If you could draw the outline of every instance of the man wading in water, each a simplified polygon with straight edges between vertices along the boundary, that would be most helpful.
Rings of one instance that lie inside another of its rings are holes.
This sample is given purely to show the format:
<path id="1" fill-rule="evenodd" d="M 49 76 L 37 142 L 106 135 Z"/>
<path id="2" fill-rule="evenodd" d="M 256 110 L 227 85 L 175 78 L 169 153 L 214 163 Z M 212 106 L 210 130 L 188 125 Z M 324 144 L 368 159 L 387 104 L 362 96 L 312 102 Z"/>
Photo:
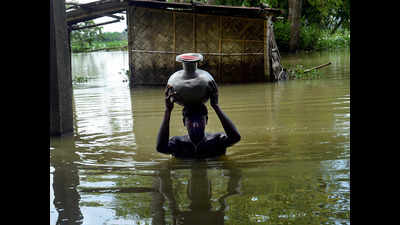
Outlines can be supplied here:
<path id="1" fill-rule="evenodd" d="M 226 148 L 240 141 L 240 135 L 233 123 L 220 108 L 218 104 L 218 90 L 215 84 L 214 86 L 214 90 L 210 97 L 210 104 L 216 113 L 224 129 L 225 133 L 220 132 L 211 134 L 205 133 L 205 129 L 208 119 L 208 114 L 206 106 L 203 104 L 196 106 L 184 107 L 182 111 L 184 125 L 187 129 L 189 135 L 181 136 L 175 136 L 169 139 L 169 125 L 171 113 L 175 104 L 170 99 L 172 95 L 168 95 L 168 87 L 165 92 L 165 107 L 166 107 L 163 120 L 158 134 L 157 145 L 157 151 L 161 153 L 170 154 L 176 157 L 183 158 L 203 158 L 220 156 L 225 154 Z"/>

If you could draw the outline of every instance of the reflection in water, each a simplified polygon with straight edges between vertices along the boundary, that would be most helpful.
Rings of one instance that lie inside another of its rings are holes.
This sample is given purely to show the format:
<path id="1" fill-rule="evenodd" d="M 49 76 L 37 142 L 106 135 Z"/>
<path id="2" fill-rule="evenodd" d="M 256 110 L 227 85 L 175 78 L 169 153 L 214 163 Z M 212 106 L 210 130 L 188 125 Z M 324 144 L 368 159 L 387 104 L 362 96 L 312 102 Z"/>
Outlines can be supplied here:
<path id="1" fill-rule="evenodd" d="M 218 201 L 221 205 L 219 209 L 214 211 L 212 210 L 211 199 L 213 193 L 212 188 L 212 182 L 208 179 L 206 162 L 198 161 L 192 161 L 189 163 L 191 175 L 189 179 L 186 192 L 188 197 L 190 200 L 190 204 L 187 210 L 180 210 L 177 202 L 173 193 L 174 193 L 171 176 L 173 164 L 168 163 L 167 161 L 166 166 L 162 166 L 162 170 L 159 171 L 159 176 L 155 179 L 154 187 L 161 192 L 153 194 L 152 204 L 153 220 L 154 224 L 166 224 L 164 217 L 165 213 L 163 208 L 164 198 L 168 200 L 170 209 L 172 210 L 173 224 L 187 225 L 206 224 L 213 224 L 217 225 L 224 224 L 224 219 L 226 204 L 225 199 L 230 196 L 238 193 L 240 177 L 240 170 L 226 162 L 221 169 L 226 169 L 229 173 L 229 179 L 226 194 L 218 198 Z"/>
<path id="2" fill-rule="evenodd" d="M 237 225 L 260 224 L 349 224 L 350 184 L 349 180 L 350 134 L 349 55 L 345 52 L 318 53 L 297 57 L 283 57 L 284 62 L 303 63 L 307 68 L 331 61 L 332 65 L 323 69 L 323 77 L 318 80 L 297 80 L 284 82 L 232 85 L 219 85 L 220 105 L 235 123 L 242 136 L 242 141 L 227 150 L 227 155 L 217 160 L 197 161 L 176 160 L 155 150 L 156 136 L 163 116 L 163 87 L 147 87 L 130 89 L 119 72 L 127 68 L 128 52 L 108 52 L 72 55 L 73 76 L 84 75 L 91 78 L 88 83 L 74 85 L 74 135 L 50 139 L 50 224 L 197 224 L 233 224 Z M 186 131 L 182 123 L 181 106 L 176 105 L 171 116 L 170 136 L 185 135 Z M 215 114 L 207 102 L 209 110 L 207 132 L 220 132 L 222 128 Z"/>
<path id="3" fill-rule="evenodd" d="M 75 153 L 73 137 L 68 136 L 61 139 L 54 139 L 52 144 L 54 148 L 59 148 L 59 150 L 50 155 L 53 169 L 54 167 L 52 185 L 54 196 L 53 202 L 58 214 L 58 216 L 56 224 L 82 224 L 83 217 L 79 205 L 80 195 L 77 190 L 77 186 L 79 185 L 79 178 L 77 165 L 74 162 L 80 157 Z"/>

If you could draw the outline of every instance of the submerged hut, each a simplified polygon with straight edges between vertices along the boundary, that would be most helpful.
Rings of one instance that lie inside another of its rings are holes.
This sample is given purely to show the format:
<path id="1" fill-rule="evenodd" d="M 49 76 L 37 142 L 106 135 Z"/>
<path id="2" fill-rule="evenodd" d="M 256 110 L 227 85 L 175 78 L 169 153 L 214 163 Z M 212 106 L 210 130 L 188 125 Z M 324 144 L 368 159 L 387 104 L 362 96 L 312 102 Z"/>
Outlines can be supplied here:
<path id="1" fill-rule="evenodd" d="M 183 53 L 193 52 L 203 54 L 205 60 L 199 64 L 199 68 L 208 71 L 213 76 L 217 83 L 238 83 L 268 81 L 274 80 L 271 70 L 271 59 L 270 55 L 271 49 L 272 24 L 271 20 L 273 16 L 281 12 L 277 9 L 252 7 L 242 7 L 207 5 L 196 3 L 174 3 L 155 1 L 134 0 L 129 2 L 127 8 L 128 42 L 130 78 L 130 85 L 165 85 L 170 75 L 183 67 L 180 63 L 175 61 L 176 56 Z"/>

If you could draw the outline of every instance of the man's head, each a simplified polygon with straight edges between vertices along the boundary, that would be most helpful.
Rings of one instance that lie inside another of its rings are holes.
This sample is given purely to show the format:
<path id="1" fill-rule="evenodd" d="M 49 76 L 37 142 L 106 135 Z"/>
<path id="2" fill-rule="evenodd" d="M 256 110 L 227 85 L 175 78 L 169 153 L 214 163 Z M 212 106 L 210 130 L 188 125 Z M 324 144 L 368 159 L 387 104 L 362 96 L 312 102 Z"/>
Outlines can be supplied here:
<path id="1" fill-rule="evenodd" d="M 208 119 L 208 111 L 205 105 L 203 104 L 199 104 L 201 105 L 191 106 L 185 106 L 182 111 L 183 119 L 184 126 L 187 128 L 189 136 L 192 141 L 197 142 L 202 140 L 205 134 L 205 127 L 207 123 Z"/>

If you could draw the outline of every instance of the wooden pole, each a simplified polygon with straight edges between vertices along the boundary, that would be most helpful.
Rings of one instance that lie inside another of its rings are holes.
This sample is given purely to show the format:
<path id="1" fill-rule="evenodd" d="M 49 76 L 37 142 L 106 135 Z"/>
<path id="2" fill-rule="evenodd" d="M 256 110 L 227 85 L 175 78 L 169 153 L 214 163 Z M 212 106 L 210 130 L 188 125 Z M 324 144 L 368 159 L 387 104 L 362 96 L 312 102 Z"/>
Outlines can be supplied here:
<path id="1" fill-rule="evenodd" d="M 328 62 L 328 63 L 317 66 L 309 69 L 304 70 L 304 74 L 305 73 L 309 72 L 315 69 L 319 69 L 327 66 L 331 64 L 331 62 Z"/>
<path id="2" fill-rule="evenodd" d="M 196 13 L 193 13 L 193 52 L 196 52 L 197 51 L 196 47 L 197 49 L 196 36 Z"/>
<path id="3" fill-rule="evenodd" d="M 72 104 L 73 94 L 71 68 L 71 59 L 67 24 L 65 14 L 65 6 L 64 1 L 50 1 L 50 24 L 49 73 L 49 113 L 50 117 L 49 132 L 51 136 L 57 136 L 73 132 L 73 115 Z"/>
<path id="4" fill-rule="evenodd" d="M 218 75 L 217 78 L 218 76 L 218 82 L 222 82 L 222 54 L 221 56 L 222 50 L 222 29 L 223 31 L 222 24 L 222 16 L 217 17 L 219 18 L 219 48 L 218 53 L 220 54 L 219 57 Z"/>
<path id="5" fill-rule="evenodd" d="M 134 61 L 134 55 L 132 51 L 130 51 L 134 49 L 134 47 L 136 35 L 134 28 L 134 24 L 137 22 L 133 19 L 135 19 L 136 7 L 129 6 L 127 9 L 127 13 L 126 14 L 127 18 L 126 23 L 127 21 L 128 36 L 128 40 L 129 64 L 129 87 L 132 88 L 136 85 L 135 83 L 134 76 L 135 72 Z"/>
<path id="6" fill-rule="evenodd" d="M 264 22 L 264 76 L 266 77 L 267 81 L 271 81 L 270 67 L 269 48 L 270 50 L 269 41 L 269 33 L 270 35 L 269 28 L 269 24 L 271 21 L 272 16 L 268 16 L 266 21 L 265 19 Z"/>
<path id="7" fill-rule="evenodd" d="M 173 51 L 176 52 L 176 13 L 174 12 L 172 12 L 173 16 Z M 176 60 L 176 54 L 174 54 L 173 57 L 174 71 L 178 70 L 177 69 L 177 64 L 175 60 Z"/>
<path id="8" fill-rule="evenodd" d="M 89 28 L 95 27 L 99 26 L 113 23 L 117 22 L 121 22 L 119 21 L 121 20 L 117 19 L 115 20 L 114 20 L 106 22 L 96 24 L 85 26 L 80 27 L 78 26 L 71 26 L 72 31 L 73 30 L 77 30 Z"/>

